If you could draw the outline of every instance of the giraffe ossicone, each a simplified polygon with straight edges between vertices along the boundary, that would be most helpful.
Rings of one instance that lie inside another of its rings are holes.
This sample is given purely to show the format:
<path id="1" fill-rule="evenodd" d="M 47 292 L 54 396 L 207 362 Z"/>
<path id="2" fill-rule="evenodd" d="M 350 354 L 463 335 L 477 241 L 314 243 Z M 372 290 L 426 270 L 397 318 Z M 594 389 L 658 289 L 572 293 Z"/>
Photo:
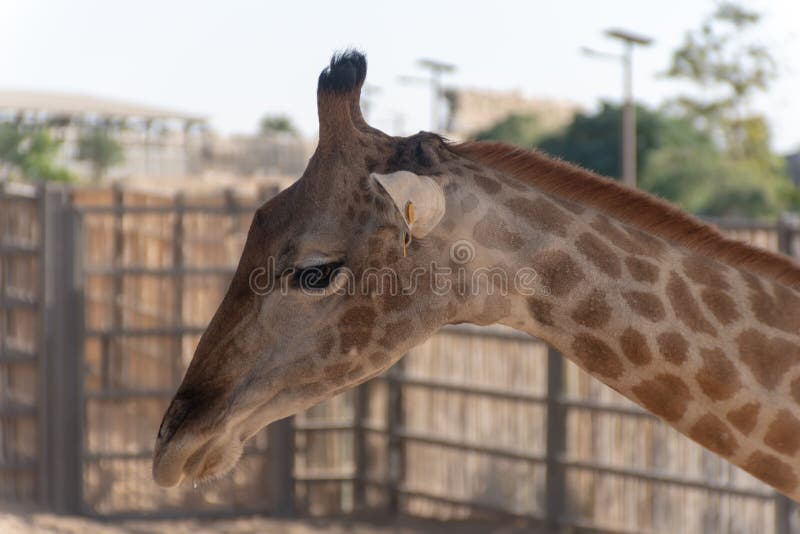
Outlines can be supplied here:
<path id="1" fill-rule="evenodd" d="M 318 80 L 319 143 L 302 177 L 255 212 L 236 273 L 223 300 L 199 342 L 193 358 L 158 431 L 153 462 L 153 478 L 164 487 L 220 476 L 235 466 L 248 439 L 265 426 L 376 376 L 446 323 L 505 324 L 544 340 L 591 374 L 655 414 L 692 439 L 797 500 L 800 495 L 800 269 L 792 260 L 726 239 L 713 228 L 652 197 L 541 154 L 496 143 L 449 143 L 431 132 L 394 138 L 368 125 L 360 113 L 360 91 L 366 75 L 366 58 L 356 51 L 336 55 Z M 253 275 L 276 284 L 253 288 Z M 406 255 L 404 233 L 414 234 Z"/>

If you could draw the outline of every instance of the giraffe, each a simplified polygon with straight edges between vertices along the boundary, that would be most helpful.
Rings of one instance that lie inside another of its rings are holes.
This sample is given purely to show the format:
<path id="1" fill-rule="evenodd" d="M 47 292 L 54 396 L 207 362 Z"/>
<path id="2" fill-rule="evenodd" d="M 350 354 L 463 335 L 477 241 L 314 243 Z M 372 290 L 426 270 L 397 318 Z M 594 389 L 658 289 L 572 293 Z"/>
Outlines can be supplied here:
<path id="1" fill-rule="evenodd" d="M 788 258 L 723 238 L 714 228 L 653 197 L 542 154 L 495 143 L 469 142 L 454 144 L 426 131 L 407 137 L 391 137 L 367 124 L 359 111 L 360 90 L 366 75 L 366 59 L 361 53 L 350 51 L 335 56 L 318 80 L 319 144 L 301 179 L 256 211 L 238 267 L 226 294 L 200 342 L 158 431 L 153 463 L 154 480 L 163 487 L 220 476 L 235 466 L 246 440 L 267 425 L 376 376 L 447 323 L 504 324 L 544 340 L 595 377 L 666 421 L 680 432 L 796 500 L 800 496 L 800 267 Z"/>

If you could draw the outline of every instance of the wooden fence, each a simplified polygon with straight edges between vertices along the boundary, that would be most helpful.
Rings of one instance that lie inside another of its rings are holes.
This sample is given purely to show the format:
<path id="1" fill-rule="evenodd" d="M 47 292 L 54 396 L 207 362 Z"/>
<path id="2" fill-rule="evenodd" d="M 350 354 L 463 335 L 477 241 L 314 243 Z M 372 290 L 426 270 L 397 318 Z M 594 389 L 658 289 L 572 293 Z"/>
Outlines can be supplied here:
<path id="1" fill-rule="evenodd" d="M 240 253 L 253 209 L 263 198 L 238 196 L 235 191 L 199 200 L 182 194 L 170 198 L 119 190 L 77 190 L 0 183 L 0 500 L 34 502 L 56 511 L 108 517 L 218 516 L 256 512 L 298 516 L 376 511 L 448 519 L 512 517 L 532 522 L 616 532 L 790 532 L 794 506 L 747 474 L 709 453 L 595 380 L 537 340 L 505 328 L 446 327 L 384 375 L 294 417 L 274 424 L 254 438 L 235 473 L 206 487 L 162 490 L 150 480 L 150 455 L 159 421 L 203 330 L 224 293 Z M 787 216 L 776 225 L 726 222 L 726 232 L 760 245 L 797 254 L 798 224 Z"/>

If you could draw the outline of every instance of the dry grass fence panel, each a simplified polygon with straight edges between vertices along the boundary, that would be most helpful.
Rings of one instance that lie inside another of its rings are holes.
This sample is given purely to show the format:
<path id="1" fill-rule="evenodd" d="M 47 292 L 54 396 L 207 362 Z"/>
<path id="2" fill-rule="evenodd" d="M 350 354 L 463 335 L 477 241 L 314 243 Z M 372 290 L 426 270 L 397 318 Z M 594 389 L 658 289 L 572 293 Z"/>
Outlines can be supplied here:
<path id="1" fill-rule="evenodd" d="M 259 433 L 234 475 L 199 489 L 161 490 L 150 479 L 150 455 L 159 419 L 181 377 L 202 332 L 226 290 L 259 197 L 234 191 L 199 197 L 102 189 L 72 191 L 72 205 L 78 212 L 76 254 L 80 255 L 83 333 L 80 351 L 80 503 L 83 513 L 108 516 L 132 514 L 165 515 L 284 510 L 305 516 L 376 509 L 444 519 L 510 516 L 614 531 L 691 532 L 771 531 L 775 518 L 782 516 L 770 489 L 689 441 L 533 339 L 503 328 L 448 327 L 413 351 L 389 373 L 296 416 L 279 441 L 271 431 Z M 37 495 L 37 418 L 8 410 L 11 405 L 37 410 L 36 362 L 9 361 L 8 355 L 38 353 L 41 336 L 37 309 L 7 305 L 40 292 L 37 257 L 39 212 L 18 200 L 0 204 L 0 270 L 2 274 L 0 384 L 0 478 L 4 498 L 23 500 Z M 738 223 L 728 230 L 733 236 L 772 249 L 796 244 L 798 232 L 784 220 L 781 231 L 770 225 Z M 28 471 L 5 469 L 14 462 L 31 467 Z"/>
<path id="2" fill-rule="evenodd" d="M 196 207 L 198 200 L 114 190 L 108 194 L 102 191 L 77 191 L 73 201 L 82 212 L 85 319 L 84 377 L 85 422 L 83 504 L 87 513 L 107 515 L 150 513 L 157 515 L 183 510 L 203 511 L 265 511 L 270 496 L 266 482 L 266 440 L 264 431 L 252 441 L 232 476 L 196 491 L 190 487 L 166 491 L 153 484 L 150 471 L 154 431 L 192 355 L 192 351 L 222 297 L 235 265 L 247 225 L 241 222 L 245 212 L 253 212 L 254 198 L 245 207 L 206 202 L 207 214 Z"/>
<path id="3" fill-rule="evenodd" d="M 31 503 L 38 502 L 42 490 L 40 462 L 41 435 L 39 431 L 40 413 L 40 383 L 39 376 L 44 347 L 41 326 L 41 308 L 43 299 L 41 263 L 43 240 L 41 224 L 41 189 L 23 184 L 5 184 L 0 181 L 0 499 Z"/>

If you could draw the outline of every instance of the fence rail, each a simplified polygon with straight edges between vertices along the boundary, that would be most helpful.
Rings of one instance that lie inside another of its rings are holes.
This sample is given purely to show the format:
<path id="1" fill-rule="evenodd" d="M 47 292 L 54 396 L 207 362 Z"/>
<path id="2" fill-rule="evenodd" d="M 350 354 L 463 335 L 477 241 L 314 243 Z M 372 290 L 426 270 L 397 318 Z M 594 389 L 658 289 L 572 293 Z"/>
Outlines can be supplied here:
<path id="1" fill-rule="evenodd" d="M 512 516 L 557 527 L 570 526 L 605 531 L 763 531 L 766 525 L 779 534 L 789 533 L 795 508 L 767 487 L 674 432 L 656 418 L 595 381 L 539 341 L 506 328 L 447 327 L 380 377 L 292 418 L 277 422 L 254 438 L 234 475 L 201 491 L 158 489 L 149 478 L 152 440 L 160 418 L 234 270 L 253 209 L 261 199 L 223 195 L 223 199 L 164 198 L 118 190 L 86 191 L 0 184 L 0 499 L 39 503 L 51 510 L 107 517 L 230 516 L 238 511 L 293 516 L 373 510 L 447 518 Z M 747 221 L 718 222 L 731 236 L 797 255 L 800 224 L 788 215 L 772 225 Z M 681 505 L 690 498 L 695 508 Z"/>

